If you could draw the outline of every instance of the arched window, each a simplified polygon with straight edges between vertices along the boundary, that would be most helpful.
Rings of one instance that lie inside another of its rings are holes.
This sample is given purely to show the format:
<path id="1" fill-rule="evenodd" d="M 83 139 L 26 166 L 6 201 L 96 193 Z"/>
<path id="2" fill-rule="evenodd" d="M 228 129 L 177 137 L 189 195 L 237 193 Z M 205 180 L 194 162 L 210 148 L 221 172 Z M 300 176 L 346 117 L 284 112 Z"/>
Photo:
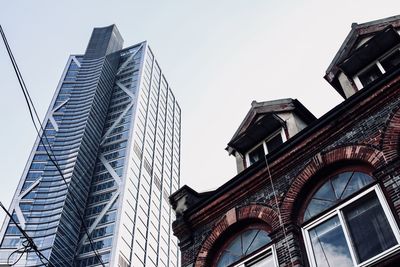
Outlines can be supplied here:
<path id="1" fill-rule="evenodd" d="M 266 231 L 258 228 L 248 229 L 235 236 L 228 244 L 224 246 L 216 263 L 216 267 L 238 266 L 267 267 L 274 267 L 276 266 L 273 248 L 270 246 L 264 249 L 260 249 L 270 243 L 271 239 Z M 262 251 L 255 252 L 259 250 Z"/>
<path id="2" fill-rule="evenodd" d="M 364 187 L 372 183 L 375 180 L 370 176 L 361 172 L 343 172 L 329 178 L 316 192 L 313 196 L 306 209 L 304 215 L 304 221 L 309 219 L 330 208 Z"/>
<path id="3" fill-rule="evenodd" d="M 328 266 L 359 266 L 378 261 L 395 250 L 400 249 L 400 238 L 399 231 L 381 190 L 377 184 L 372 186 L 375 180 L 366 173 L 354 171 L 347 171 L 328 177 L 325 181 L 315 192 L 311 197 L 305 209 L 303 221 L 307 221 L 303 228 L 303 234 L 310 263 L 313 267 Z"/>

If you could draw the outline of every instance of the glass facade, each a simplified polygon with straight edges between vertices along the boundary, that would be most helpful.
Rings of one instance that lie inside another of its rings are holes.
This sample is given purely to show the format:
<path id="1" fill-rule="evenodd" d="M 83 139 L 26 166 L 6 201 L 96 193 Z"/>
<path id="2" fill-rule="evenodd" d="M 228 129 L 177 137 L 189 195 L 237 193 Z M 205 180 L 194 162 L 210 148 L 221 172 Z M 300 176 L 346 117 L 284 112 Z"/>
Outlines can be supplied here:
<path id="1" fill-rule="evenodd" d="M 70 57 L 60 83 L 45 119 L 44 128 L 46 136 L 42 135 L 35 144 L 10 208 L 10 212 L 23 229 L 31 236 L 43 254 L 56 266 L 90 266 L 102 266 L 87 237 L 88 232 L 95 248 L 105 266 L 178 266 L 178 246 L 171 227 L 174 214 L 169 205 L 168 196 L 179 188 L 180 157 L 180 108 L 150 48 L 145 42 L 123 49 L 118 45 L 121 40 L 108 40 L 110 45 L 99 45 L 107 52 L 102 57 L 96 41 L 106 42 L 103 36 L 97 36 L 94 32 L 85 55 Z M 7 217 L 1 230 L 0 263 L 6 262 L 10 254 L 20 248 L 24 239 L 18 229 Z M 44 265 L 34 253 L 25 253 L 18 262 L 18 266 L 39 266 Z M 54 155 L 68 186 L 64 182 L 57 169 L 47 156 L 46 149 Z M 17 255 L 11 257 L 10 262 L 17 259 Z"/>

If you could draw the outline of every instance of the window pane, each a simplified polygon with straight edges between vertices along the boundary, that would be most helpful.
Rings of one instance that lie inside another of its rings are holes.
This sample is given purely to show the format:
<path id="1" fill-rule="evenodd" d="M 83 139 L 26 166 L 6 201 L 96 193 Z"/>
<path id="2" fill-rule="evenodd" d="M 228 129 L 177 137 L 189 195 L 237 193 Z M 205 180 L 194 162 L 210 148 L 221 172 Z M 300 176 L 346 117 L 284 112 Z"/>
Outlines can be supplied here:
<path id="1" fill-rule="evenodd" d="M 334 188 L 336 197 L 337 199 L 341 199 L 341 198 L 346 187 L 349 181 L 353 174 L 353 172 L 345 172 L 337 175 L 330 180 L 332 180 L 332 184 Z"/>
<path id="2" fill-rule="evenodd" d="M 386 72 L 390 71 L 400 64 L 400 51 L 398 50 L 397 50 L 394 52 L 386 58 L 384 60 L 380 61 L 381 65 L 382 65 Z"/>
<path id="3" fill-rule="evenodd" d="M 252 241 L 250 245 L 247 249 L 247 251 L 246 255 L 247 255 L 253 252 L 271 241 L 271 239 L 268 234 L 268 233 L 264 231 L 258 230 L 258 232 L 254 239 Z"/>
<path id="4" fill-rule="evenodd" d="M 316 215 L 326 210 L 331 207 L 336 203 L 333 202 L 324 200 L 316 199 L 312 199 L 309 204 L 306 210 L 305 209 L 304 220 L 307 220 Z"/>
<path id="5" fill-rule="evenodd" d="M 249 252 L 249 248 L 254 241 L 256 237 L 258 234 L 259 230 L 253 230 L 251 231 L 247 231 L 242 234 L 242 243 L 243 255 L 247 255 L 247 254 L 252 252 L 250 250 Z"/>
<path id="6" fill-rule="evenodd" d="M 358 76 L 363 86 L 365 86 L 378 78 L 382 75 L 382 73 L 378 67 L 376 64 L 373 65 Z"/>
<path id="7" fill-rule="evenodd" d="M 341 197 L 341 199 L 343 199 L 352 194 L 360 190 L 360 189 L 373 182 L 373 178 L 370 176 L 360 172 L 354 172 L 343 193 Z"/>
<path id="8" fill-rule="evenodd" d="M 270 254 L 265 254 L 261 256 L 260 256 L 255 259 L 253 259 L 247 263 L 245 263 L 245 267 L 274 267 L 275 265 L 274 266 L 273 256 Z"/>
<path id="9" fill-rule="evenodd" d="M 238 261 L 244 257 L 250 254 L 256 250 L 269 243 L 271 240 L 267 232 L 257 229 L 251 229 L 253 230 L 248 230 L 244 232 L 235 238 L 223 252 L 218 261 L 217 267 L 223 267 L 228 266 L 233 263 Z"/>
<path id="10" fill-rule="evenodd" d="M 304 221 L 309 219 L 317 215 L 335 205 L 341 201 L 345 198 L 358 191 L 374 181 L 372 177 L 364 173 L 358 172 L 345 172 L 336 175 L 332 177 L 323 184 L 317 191 L 313 196 L 306 209 L 304 215 Z"/>
<path id="11" fill-rule="evenodd" d="M 337 199 L 333 190 L 333 187 L 330 182 L 326 182 L 328 183 L 323 184 L 320 188 L 315 194 L 313 198 L 319 199 L 322 200 L 335 202 Z"/>
<path id="12" fill-rule="evenodd" d="M 338 217 L 334 215 L 334 217 L 326 221 L 314 228 L 309 231 L 313 248 L 315 261 L 318 267 L 345 266 L 352 266 L 352 262 L 348 246 L 347 246 L 343 231 Z"/>
<path id="13" fill-rule="evenodd" d="M 392 247 L 397 244 L 395 237 L 377 197 L 375 192 L 372 192 L 365 197 L 359 200 L 353 205 L 345 209 L 344 212 L 351 236 L 358 258 L 359 262 L 362 262 Z"/>
<path id="14" fill-rule="evenodd" d="M 263 145 L 258 146 L 256 149 L 249 153 L 249 158 L 250 164 L 252 164 L 264 158 L 265 154 L 264 153 Z"/>
<path id="15" fill-rule="evenodd" d="M 274 150 L 281 144 L 283 143 L 283 141 L 281 135 L 282 134 L 279 134 L 277 135 L 268 141 L 267 142 L 267 147 L 268 153 L 270 153 Z"/>

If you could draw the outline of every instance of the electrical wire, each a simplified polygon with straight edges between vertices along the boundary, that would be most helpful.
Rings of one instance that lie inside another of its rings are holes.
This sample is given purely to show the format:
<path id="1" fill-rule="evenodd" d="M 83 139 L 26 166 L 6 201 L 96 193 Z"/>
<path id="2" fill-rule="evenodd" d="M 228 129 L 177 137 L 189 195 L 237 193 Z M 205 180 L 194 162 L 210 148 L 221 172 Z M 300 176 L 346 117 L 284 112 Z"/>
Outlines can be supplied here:
<path id="1" fill-rule="evenodd" d="M 46 153 L 53 165 L 55 166 L 67 188 L 68 188 L 68 184 L 57 162 L 57 160 L 54 154 L 51 150 L 51 146 L 44 129 L 40 121 L 37 111 L 31 98 L 28 90 L 22 76 L 7 40 L 4 32 L 0 24 L 0 32 L 2 36 L 4 42 L 9 56 L 15 72 L 26 102 L 30 115 L 32 121 L 39 138 L 40 142 L 42 143 Z M 105 266 L 102 260 L 94 246 L 85 222 L 83 215 L 80 214 L 79 209 L 75 201 L 72 202 L 76 210 L 77 215 L 80 217 L 84 230 L 87 236 L 92 249 L 96 257 L 99 261 L 103 267 Z M 42 136 L 39 134 L 41 129 L 42 134 L 45 138 L 49 149 L 52 153 L 52 156 L 49 152 L 46 145 L 43 141 Z M 40 126 L 40 131 L 38 128 L 33 113 L 34 113 L 37 120 Z M 70 187 L 71 196 L 73 194 L 73 187 Z M 79 184 L 80 182 L 78 179 L 77 181 Z"/>
<path id="2" fill-rule="evenodd" d="M 24 229 L 22 229 L 2 203 L 0 201 L 0 207 L 5 211 L 7 215 L 16 226 L 17 228 L 22 234 L 26 240 L 22 242 L 23 248 L 19 249 L 15 251 L 10 254 L 7 260 L 8 265 L 12 265 L 8 263 L 13 254 L 17 252 L 22 254 L 21 255 L 18 259 L 13 265 L 15 265 L 21 258 L 24 253 L 32 250 L 37 254 L 39 258 L 42 262 L 45 266 L 48 266 L 50 262 L 49 261 L 42 253 L 37 247 L 32 238 L 28 235 Z M 44 259 L 48 262 L 46 263 L 43 262 L 43 258 Z M 20 252 L 21 249 L 24 249 L 24 251 Z"/>
<path id="3" fill-rule="evenodd" d="M 292 267 L 294 266 L 293 260 L 291 255 L 289 246 L 287 238 L 286 227 L 284 226 L 282 218 L 280 209 L 276 192 L 273 181 L 269 166 L 269 164 L 266 156 L 264 152 L 264 157 L 266 165 L 271 186 L 274 196 L 276 208 L 278 215 L 279 223 L 282 228 L 285 240 L 285 243 L 287 251 L 288 252 L 291 264 Z"/>

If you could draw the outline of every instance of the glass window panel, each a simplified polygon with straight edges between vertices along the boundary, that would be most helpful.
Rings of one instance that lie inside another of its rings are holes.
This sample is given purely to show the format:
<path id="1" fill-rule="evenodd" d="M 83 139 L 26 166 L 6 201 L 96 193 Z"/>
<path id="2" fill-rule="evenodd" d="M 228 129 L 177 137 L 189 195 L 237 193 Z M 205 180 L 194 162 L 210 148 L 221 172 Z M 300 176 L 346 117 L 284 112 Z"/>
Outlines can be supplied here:
<path id="1" fill-rule="evenodd" d="M 373 178 L 370 176 L 360 172 L 354 172 L 354 173 L 347 185 L 342 195 L 341 199 L 343 199 L 352 194 L 358 191 L 362 188 L 373 182 Z"/>
<path id="2" fill-rule="evenodd" d="M 343 211 L 350 231 L 352 241 L 358 257 L 359 262 L 362 262 L 392 247 L 397 244 L 395 237 L 383 210 L 382 206 L 380 204 L 375 192 L 373 192 L 358 201 L 353 205 L 348 207 Z"/>
<path id="3" fill-rule="evenodd" d="M 225 267 L 236 261 L 240 259 L 238 256 L 233 255 L 229 253 L 224 253 L 220 258 L 218 262 L 217 267 Z"/>
<path id="4" fill-rule="evenodd" d="M 363 86 L 365 86 L 378 78 L 382 75 L 382 73 L 376 64 L 373 65 L 360 74 L 358 76 Z"/>
<path id="5" fill-rule="evenodd" d="M 241 236 L 242 236 L 242 253 L 243 255 L 247 255 L 247 253 L 251 253 L 252 252 L 248 251 L 249 248 L 252 244 L 254 240 L 258 234 L 259 230 L 251 230 L 253 231 L 248 231 L 244 232 Z"/>
<path id="6" fill-rule="evenodd" d="M 247 263 L 245 263 L 245 267 L 275 267 L 273 257 L 271 254 L 265 254 L 261 256 L 251 260 L 251 262 Z"/>
<path id="7" fill-rule="evenodd" d="M 390 71 L 400 64 L 400 52 L 398 49 L 395 51 L 390 55 L 384 59 L 380 61 L 381 65 L 382 65 L 386 72 Z"/>
<path id="8" fill-rule="evenodd" d="M 264 158 L 265 154 L 264 152 L 263 145 L 261 144 L 255 149 L 249 153 L 249 159 L 250 165 L 253 164 L 258 161 Z"/>
<path id="9" fill-rule="evenodd" d="M 217 267 L 227 266 L 233 263 L 238 261 L 242 258 L 258 249 L 263 246 L 269 243 L 271 240 L 267 232 L 257 229 L 251 229 L 253 230 L 248 230 L 244 232 L 235 238 L 223 252 L 217 263 Z"/>
<path id="10" fill-rule="evenodd" d="M 337 199 L 340 199 L 343 194 L 343 192 L 347 185 L 349 180 L 353 174 L 353 172 L 343 172 L 345 173 L 341 173 L 335 176 L 331 179 L 333 188 L 334 188 L 335 194 Z"/>
<path id="11" fill-rule="evenodd" d="M 249 254 L 255 251 L 266 244 L 267 244 L 272 241 L 268 234 L 264 231 L 258 231 L 258 233 L 256 237 L 252 242 L 248 248 L 247 254 Z"/>
<path id="12" fill-rule="evenodd" d="M 314 198 L 321 200 L 329 201 L 333 202 L 337 200 L 337 199 L 333 190 L 333 188 L 330 182 L 326 182 L 326 183 L 322 185 L 318 191 L 317 191 L 313 197 Z"/>
<path id="13" fill-rule="evenodd" d="M 270 153 L 274 150 L 281 144 L 283 143 L 282 137 L 280 133 L 268 141 L 266 142 L 268 153 Z"/>
<path id="14" fill-rule="evenodd" d="M 365 173 L 357 172 L 345 172 L 334 176 L 327 180 L 317 191 L 312 197 L 305 211 L 304 216 L 304 220 L 307 220 L 319 214 L 333 206 L 338 203 L 345 198 L 358 191 L 369 184 L 373 182 L 373 178 Z"/>
<path id="15" fill-rule="evenodd" d="M 306 210 L 305 209 L 304 220 L 307 220 L 316 215 L 333 206 L 334 202 L 316 199 L 312 199 L 309 204 Z"/>
<path id="16" fill-rule="evenodd" d="M 314 228 L 309 231 L 311 239 L 312 246 L 314 253 L 314 257 L 317 267 L 346 266 L 352 266 L 352 262 L 348 246 L 347 246 L 344 234 L 338 216 L 333 217 Z"/>

